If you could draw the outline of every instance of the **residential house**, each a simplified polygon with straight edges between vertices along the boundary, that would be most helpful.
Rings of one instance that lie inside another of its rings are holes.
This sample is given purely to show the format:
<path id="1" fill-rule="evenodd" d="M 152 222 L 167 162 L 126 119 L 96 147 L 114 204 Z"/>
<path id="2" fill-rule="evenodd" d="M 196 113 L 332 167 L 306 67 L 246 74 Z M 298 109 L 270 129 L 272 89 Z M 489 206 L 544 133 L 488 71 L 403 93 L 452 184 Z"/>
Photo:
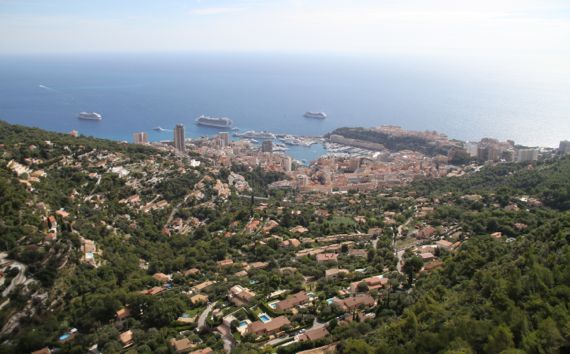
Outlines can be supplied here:
<path id="1" fill-rule="evenodd" d="M 168 275 L 158 272 L 160 273 L 155 273 L 153 276 L 154 279 L 162 283 L 165 283 L 170 281 L 171 279 L 172 278 Z"/>
<path id="2" fill-rule="evenodd" d="M 126 348 L 133 345 L 134 343 L 133 334 L 132 330 L 129 330 L 124 332 L 119 335 L 119 341 L 123 344 L 123 348 Z"/>
<path id="3" fill-rule="evenodd" d="M 324 338 L 329 335 L 329 333 L 325 326 L 317 328 L 311 329 L 297 336 L 297 340 L 300 342 L 309 341 L 313 341 L 318 340 Z"/>
<path id="4" fill-rule="evenodd" d="M 256 231 L 260 224 L 260 220 L 255 219 L 251 221 L 246 225 L 245 230 L 250 233 L 252 233 Z"/>
<path id="5" fill-rule="evenodd" d="M 225 267 L 233 265 L 233 260 L 229 259 L 226 259 L 222 260 L 217 262 L 217 263 L 219 267 Z"/>
<path id="6" fill-rule="evenodd" d="M 436 258 L 435 257 L 431 252 L 429 252 L 419 253 L 420 259 L 421 257 L 424 262 L 428 262 Z"/>
<path id="7" fill-rule="evenodd" d="M 289 230 L 290 232 L 299 234 L 303 234 L 309 231 L 308 229 L 302 226 L 299 225 L 294 227 Z"/>
<path id="8" fill-rule="evenodd" d="M 208 280 L 201 283 L 194 286 L 193 285 L 193 289 L 195 292 L 199 292 L 204 290 L 210 286 L 216 283 L 216 281 L 212 281 Z"/>
<path id="9" fill-rule="evenodd" d="M 189 353 L 192 354 L 210 354 L 215 352 L 209 347 L 206 348 L 202 349 L 191 352 Z"/>
<path id="10" fill-rule="evenodd" d="M 416 238 L 419 239 L 428 239 L 432 237 L 436 234 L 436 230 L 434 227 L 430 226 L 427 226 L 423 228 L 416 233 Z"/>
<path id="11" fill-rule="evenodd" d="M 201 294 L 197 294 L 191 297 L 190 296 L 190 300 L 193 305 L 203 304 L 208 303 L 209 299 L 207 295 Z"/>
<path id="12" fill-rule="evenodd" d="M 283 241 L 281 244 L 281 246 L 285 247 L 296 248 L 300 246 L 301 244 L 301 243 L 298 239 L 294 238 Z"/>
<path id="13" fill-rule="evenodd" d="M 285 327 L 291 325 L 290 321 L 284 316 L 279 316 L 267 322 L 257 321 L 250 323 L 247 328 L 247 333 L 252 334 L 256 336 L 265 335 L 269 335 L 274 334 L 280 331 Z"/>
<path id="14" fill-rule="evenodd" d="M 263 269 L 268 267 L 269 265 L 269 263 L 267 262 L 254 262 L 247 265 L 246 269 Z"/>
<path id="15" fill-rule="evenodd" d="M 166 290 L 162 287 L 158 287 L 158 286 L 147 290 L 143 290 L 141 293 L 145 295 L 156 295 Z"/>
<path id="16" fill-rule="evenodd" d="M 385 286 L 389 283 L 389 279 L 384 277 L 382 276 L 384 275 L 378 275 L 372 277 L 366 278 L 359 281 L 354 282 L 350 284 L 350 290 L 353 294 L 357 292 L 358 292 L 358 288 L 359 284 L 364 283 L 367 285 L 369 291 L 371 290 L 375 290 L 381 288 Z"/>
<path id="17" fill-rule="evenodd" d="M 121 321 L 129 317 L 130 316 L 130 312 L 129 309 L 125 308 L 122 308 L 117 311 L 116 312 L 116 316 L 117 320 Z"/>
<path id="18" fill-rule="evenodd" d="M 295 307 L 304 304 L 309 301 L 309 298 L 305 291 L 300 291 L 299 293 L 293 294 L 289 296 L 284 300 L 281 301 L 276 304 L 276 310 L 285 312 L 291 310 Z"/>
<path id="19" fill-rule="evenodd" d="M 239 285 L 236 285 L 229 289 L 228 299 L 237 306 L 242 306 L 250 303 L 255 298 L 256 294 L 252 291 Z"/>
<path id="20" fill-rule="evenodd" d="M 447 250 L 451 250 L 453 245 L 452 243 L 446 240 L 438 240 L 440 241 L 436 241 L 436 244 L 439 248 Z"/>
<path id="21" fill-rule="evenodd" d="M 173 339 L 170 339 L 170 344 L 173 350 L 177 353 L 189 353 L 196 345 L 191 341 L 187 338 L 182 338 L 184 339 L 176 340 L 175 338 L 171 338 Z"/>
<path id="22" fill-rule="evenodd" d="M 349 270 L 345 269 L 333 268 L 329 269 L 328 268 L 325 272 L 325 279 L 336 279 L 340 274 L 344 274 L 345 275 L 349 274 Z"/>
<path id="23" fill-rule="evenodd" d="M 273 229 L 278 226 L 280 224 L 273 220 L 268 220 L 270 221 L 266 222 L 262 229 L 263 233 L 267 234 L 268 233 Z"/>
<path id="24" fill-rule="evenodd" d="M 316 260 L 318 263 L 333 262 L 337 262 L 338 256 L 338 254 L 332 253 L 321 253 L 316 255 Z"/>
<path id="25" fill-rule="evenodd" d="M 375 303 L 374 299 L 368 294 L 360 294 L 355 296 L 344 299 L 334 298 L 333 303 L 341 310 L 346 312 L 363 307 L 374 307 Z"/>
<path id="26" fill-rule="evenodd" d="M 360 257 L 367 258 L 368 254 L 368 251 L 365 249 L 350 249 L 348 253 L 349 256 Z"/>
<path id="27" fill-rule="evenodd" d="M 34 351 L 30 354 L 51 354 L 51 350 L 47 347 L 41 349 L 40 350 Z"/>

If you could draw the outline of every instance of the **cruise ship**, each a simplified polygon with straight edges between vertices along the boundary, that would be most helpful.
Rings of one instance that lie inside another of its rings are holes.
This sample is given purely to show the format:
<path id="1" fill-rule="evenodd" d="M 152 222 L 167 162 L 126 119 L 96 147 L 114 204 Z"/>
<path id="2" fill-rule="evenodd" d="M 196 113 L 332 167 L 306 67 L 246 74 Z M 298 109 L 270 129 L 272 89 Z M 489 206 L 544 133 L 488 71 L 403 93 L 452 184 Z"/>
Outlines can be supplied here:
<path id="1" fill-rule="evenodd" d="M 328 116 L 323 112 L 313 112 L 307 111 L 309 112 L 305 112 L 304 117 L 309 118 L 320 119 L 324 119 Z"/>
<path id="2" fill-rule="evenodd" d="M 80 112 L 78 116 L 79 119 L 86 120 L 94 120 L 98 121 L 102 120 L 102 115 L 98 113 L 94 112 Z"/>
<path id="3" fill-rule="evenodd" d="M 196 123 L 199 125 L 209 126 L 213 127 L 222 128 L 230 128 L 233 123 L 233 122 L 230 118 L 224 117 L 219 118 L 217 117 L 211 117 L 203 115 L 202 115 L 196 119 Z"/>

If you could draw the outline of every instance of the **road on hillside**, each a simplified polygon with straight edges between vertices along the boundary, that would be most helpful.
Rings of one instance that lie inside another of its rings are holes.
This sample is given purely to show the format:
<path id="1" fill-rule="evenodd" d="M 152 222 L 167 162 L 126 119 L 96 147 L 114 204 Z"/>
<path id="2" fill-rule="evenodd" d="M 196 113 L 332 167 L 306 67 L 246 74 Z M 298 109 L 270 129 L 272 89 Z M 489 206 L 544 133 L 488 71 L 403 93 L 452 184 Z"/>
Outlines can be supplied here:
<path id="1" fill-rule="evenodd" d="M 27 269 L 25 265 L 16 261 L 6 259 L 7 255 L 6 253 L 0 253 L 0 263 L 3 263 L 5 261 L 10 261 L 11 263 L 10 268 L 17 268 L 19 272 L 12 280 L 11 282 L 2 293 L 2 297 L 7 297 L 11 293 L 13 289 L 19 285 L 24 284 L 27 280 L 25 273 Z"/>
<path id="2" fill-rule="evenodd" d="M 209 304 L 205 310 L 203 311 L 199 317 L 197 325 L 198 330 L 200 331 L 204 329 L 207 318 L 209 314 L 212 310 L 214 306 L 215 306 L 217 302 L 215 302 L 210 304 Z"/>

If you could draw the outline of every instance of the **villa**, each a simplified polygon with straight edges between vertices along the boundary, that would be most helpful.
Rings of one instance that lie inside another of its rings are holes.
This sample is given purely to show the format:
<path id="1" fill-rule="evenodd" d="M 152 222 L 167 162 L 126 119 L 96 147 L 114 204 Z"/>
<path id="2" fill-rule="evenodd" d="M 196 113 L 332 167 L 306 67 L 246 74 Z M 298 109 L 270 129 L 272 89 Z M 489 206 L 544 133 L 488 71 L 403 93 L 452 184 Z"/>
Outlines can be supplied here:
<path id="1" fill-rule="evenodd" d="M 335 298 L 333 302 L 341 311 L 347 312 L 360 307 L 371 307 L 375 305 L 375 301 L 370 295 L 366 294 L 362 294 L 351 297 L 345 299 L 341 299 Z"/>
<path id="2" fill-rule="evenodd" d="M 247 304 L 251 302 L 255 298 L 256 294 L 252 291 L 239 285 L 236 285 L 229 289 L 228 299 L 237 306 L 242 306 Z"/>
<path id="3" fill-rule="evenodd" d="M 284 312 L 289 311 L 295 307 L 303 304 L 309 301 L 309 298 L 304 290 L 295 294 L 289 296 L 284 300 L 281 301 L 276 304 L 276 310 Z"/>
<path id="4" fill-rule="evenodd" d="M 287 326 L 291 324 L 287 317 L 283 316 L 279 316 L 267 322 L 257 321 L 253 322 L 247 326 L 247 334 L 252 334 L 257 336 L 262 335 L 267 335 L 274 334 L 278 332 L 283 329 L 283 327 Z"/>
<path id="5" fill-rule="evenodd" d="M 353 282 L 350 284 L 350 290 L 353 294 L 357 292 L 358 292 L 358 288 L 359 284 L 364 283 L 367 285 L 369 291 L 381 288 L 385 286 L 389 283 L 389 279 L 384 277 L 383 275 L 379 275 L 367 278 L 366 278 L 359 281 Z"/>

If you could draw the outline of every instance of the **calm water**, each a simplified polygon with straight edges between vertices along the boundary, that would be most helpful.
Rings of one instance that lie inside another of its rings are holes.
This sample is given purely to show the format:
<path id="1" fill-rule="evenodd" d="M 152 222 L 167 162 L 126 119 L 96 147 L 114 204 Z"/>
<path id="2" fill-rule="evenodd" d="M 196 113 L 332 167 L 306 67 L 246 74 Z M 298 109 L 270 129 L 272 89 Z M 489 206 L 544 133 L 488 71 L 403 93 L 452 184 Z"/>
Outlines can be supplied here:
<path id="1" fill-rule="evenodd" d="M 216 129 L 194 126 L 194 119 L 201 114 L 231 117 L 239 128 L 318 136 L 340 126 L 372 126 L 392 123 L 413 130 L 438 130 L 458 139 L 471 140 L 489 136 L 514 140 L 521 144 L 556 146 L 560 140 L 570 139 L 570 80 L 560 77 L 544 77 L 534 73 L 500 73 L 496 70 L 415 60 L 280 56 L 274 55 L 155 55 L 0 58 L 0 120 L 64 132 L 76 129 L 83 134 L 119 140 L 130 140 L 133 132 L 147 130 L 152 140 L 171 139 L 171 132 L 157 133 L 150 129 L 156 126 L 171 128 L 177 123 L 184 123 L 190 137 L 216 134 Z M 79 111 L 97 111 L 104 115 L 102 122 L 79 121 L 76 117 Z M 325 111 L 330 117 L 322 121 L 303 118 L 302 114 L 308 110 Z"/>

